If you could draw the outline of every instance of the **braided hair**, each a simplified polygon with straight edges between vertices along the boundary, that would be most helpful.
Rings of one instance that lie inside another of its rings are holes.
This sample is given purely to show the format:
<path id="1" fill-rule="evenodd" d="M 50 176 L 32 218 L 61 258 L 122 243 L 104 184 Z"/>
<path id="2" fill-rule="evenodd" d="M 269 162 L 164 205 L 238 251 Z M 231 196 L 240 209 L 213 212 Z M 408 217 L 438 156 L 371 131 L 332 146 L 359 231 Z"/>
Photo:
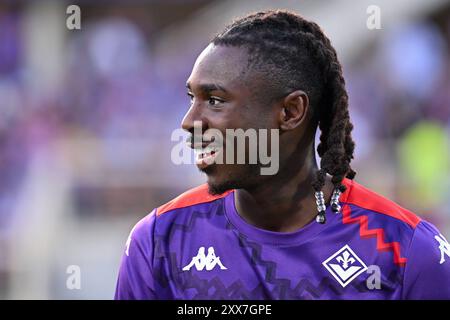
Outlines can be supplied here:
<path id="1" fill-rule="evenodd" d="M 334 187 L 341 192 L 347 190 L 341 181 L 346 177 L 353 180 L 356 172 L 349 166 L 354 152 L 355 144 L 351 136 L 353 126 L 350 120 L 348 108 L 348 96 L 346 90 L 341 66 L 335 50 L 321 29 L 316 23 L 309 21 L 294 13 L 280 10 L 269 10 L 248 15 L 231 23 L 220 33 L 213 38 L 212 43 L 216 45 L 243 47 L 247 49 L 249 57 L 248 67 L 262 71 L 270 80 L 272 98 L 282 96 L 296 90 L 300 89 L 307 93 L 313 112 L 313 122 L 321 131 L 317 152 L 320 157 L 320 167 L 313 180 L 312 186 L 316 192 L 320 192 L 325 183 L 326 173 L 331 174 Z"/>

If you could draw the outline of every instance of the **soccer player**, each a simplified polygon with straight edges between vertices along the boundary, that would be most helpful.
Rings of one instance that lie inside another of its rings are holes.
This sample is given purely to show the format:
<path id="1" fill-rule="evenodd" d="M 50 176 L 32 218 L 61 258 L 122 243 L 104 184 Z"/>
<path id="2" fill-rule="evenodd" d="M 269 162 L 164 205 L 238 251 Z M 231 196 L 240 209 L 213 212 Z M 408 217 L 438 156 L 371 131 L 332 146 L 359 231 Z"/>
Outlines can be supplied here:
<path id="1" fill-rule="evenodd" d="M 187 83 L 191 103 L 182 123 L 183 128 L 194 135 L 196 120 L 201 123 L 201 132 L 215 128 L 224 133 L 229 128 L 279 129 L 279 171 L 273 175 L 262 175 L 258 169 L 262 164 L 231 164 L 210 162 L 218 154 L 205 150 L 196 165 L 207 175 L 207 183 L 186 192 L 164 205 L 155 209 L 133 228 L 121 263 L 115 297 L 119 299 L 450 299 L 450 245 L 441 233 L 431 224 L 393 202 L 355 182 L 355 172 L 350 165 L 355 145 L 351 138 L 352 124 L 349 117 L 348 99 L 341 67 L 333 47 L 318 25 L 290 12 L 282 11 L 265 11 L 249 15 L 234 22 L 214 38 L 197 59 Z M 317 147 L 320 163 L 320 170 L 315 159 L 314 140 L 316 129 L 320 128 L 320 142 Z"/>

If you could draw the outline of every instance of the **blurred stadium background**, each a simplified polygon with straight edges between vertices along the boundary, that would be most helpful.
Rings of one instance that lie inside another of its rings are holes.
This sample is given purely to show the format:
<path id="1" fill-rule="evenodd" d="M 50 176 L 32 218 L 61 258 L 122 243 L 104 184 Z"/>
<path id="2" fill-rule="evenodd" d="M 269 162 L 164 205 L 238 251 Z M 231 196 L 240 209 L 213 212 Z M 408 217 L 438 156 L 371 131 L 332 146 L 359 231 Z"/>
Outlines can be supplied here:
<path id="1" fill-rule="evenodd" d="M 193 165 L 175 166 L 170 160 L 172 130 L 178 128 L 188 105 L 185 83 L 196 57 L 207 44 L 212 35 L 234 17 L 265 8 L 291 9 L 319 23 L 332 40 L 343 63 L 350 96 L 351 114 L 355 128 L 357 181 L 389 197 L 437 225 L 445 236 L 450 236 L 450 55 L 450 0 L 410 1 L 406 0 L 258 1 L 225 0 L 77 1 L 0 1 L 0 299 L 109 299 L 113 296 L 119 262 L 130 228 L 150 210 L 189 188 L 203 182 L 204 178 Z M 81 8 L 81 30 L 67 30 L 66 25 L 66 7 L 77 3 Z M 70 264 L 81 267 L 81 290 L 66 289 L 66 269 Z M 381 30 L 369 30 L 366 26 L 368 5 L 378 5 L 381 10 Z"/>

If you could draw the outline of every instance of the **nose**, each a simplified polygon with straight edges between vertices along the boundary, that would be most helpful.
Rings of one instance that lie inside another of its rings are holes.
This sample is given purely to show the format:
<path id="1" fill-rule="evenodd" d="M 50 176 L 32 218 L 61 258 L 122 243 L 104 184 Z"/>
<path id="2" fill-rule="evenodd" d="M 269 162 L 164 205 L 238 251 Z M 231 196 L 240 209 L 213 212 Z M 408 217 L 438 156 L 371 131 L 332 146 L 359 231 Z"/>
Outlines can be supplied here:
<path id="1" fill-rule="evenodd" d="M 194 127 L 201 128 L 202 132 L 207 129 L 207 123 L 203 116 L 202 115 L 200 106 L 193 103 L 185 115 L 182 121 L 181 125 L 182 129 L 186 130 L 187 131 L 193 135 L 194 133 Z"/>

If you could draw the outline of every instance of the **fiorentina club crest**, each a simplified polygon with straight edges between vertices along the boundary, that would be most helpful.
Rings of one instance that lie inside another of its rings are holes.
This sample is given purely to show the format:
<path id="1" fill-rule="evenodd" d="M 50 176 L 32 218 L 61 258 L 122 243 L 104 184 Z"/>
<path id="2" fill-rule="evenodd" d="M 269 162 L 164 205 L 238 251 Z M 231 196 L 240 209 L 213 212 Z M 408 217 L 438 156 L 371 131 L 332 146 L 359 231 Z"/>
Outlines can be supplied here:
<path id="1" fill-rule="evenodd" d="M 367 270 L 367 266 L 353 251 L 347 244 L 327 259 L 322 263 L 323 265 L 343 287 L 347 286 L 349 283 L 362 273 Z"/>

